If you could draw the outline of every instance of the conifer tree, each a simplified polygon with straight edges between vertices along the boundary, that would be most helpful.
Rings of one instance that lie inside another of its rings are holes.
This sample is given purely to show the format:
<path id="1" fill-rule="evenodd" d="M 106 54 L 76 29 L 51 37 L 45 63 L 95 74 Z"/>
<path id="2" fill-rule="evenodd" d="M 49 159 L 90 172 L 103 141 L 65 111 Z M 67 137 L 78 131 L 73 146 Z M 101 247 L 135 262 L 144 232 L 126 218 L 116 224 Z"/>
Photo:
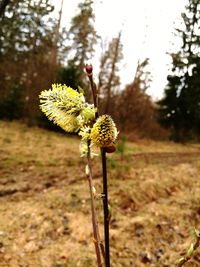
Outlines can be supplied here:
<path id="1" fill-rule="evenodd" d="M 170 75 L 167 76 L 168 83 L 165 89 L 165 95 L 163 99 L 158 102 L 159 106 L 159 122 L 166 127 L 171 129 L 172 133 L 172 138 L 177 141 L 184 141 L 199 135 L 200 131 L 200 34 L 199 30 L 200 26 L 200 2 L 197 0 L 188 0 L 188 3 L 182 16 L 182 26 L 175 30 L 182 40 L 181 49 L 176 53 L 171 54 L 172 60 L 172 67 Z"/>

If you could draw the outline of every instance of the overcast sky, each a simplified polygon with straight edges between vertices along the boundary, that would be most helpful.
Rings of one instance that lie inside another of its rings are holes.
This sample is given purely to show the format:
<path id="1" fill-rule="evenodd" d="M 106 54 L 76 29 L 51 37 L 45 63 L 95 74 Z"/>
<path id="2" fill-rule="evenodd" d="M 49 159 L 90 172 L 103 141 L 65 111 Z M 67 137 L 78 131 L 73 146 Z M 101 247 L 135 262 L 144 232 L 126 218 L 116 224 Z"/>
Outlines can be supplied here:
<path id="1" fill-rule="evenodd" d="M 96 17 L 95 22 L 95 27 L 98 33 L 103 39 L 108 41 L 117 36 L 118 32 L 122 29 L 122 40 L 124 57 L 120 73 L 121 79 L 123 85 L 132 82 L 134 77 L 136 66 L 139 59 L 144 59 L 146 56 L 150 58 L 151 69 L 153 81 L 150 89 L 148 93 L 155 99 L 162 97 L 163 92 L 166 82 L 166 78 L 170 57 L 165 53 L 170 51 L 176 41 L 173 34 L 175 25 L 180 19 L 181 12 L 184 11 L 184 7 L 188 0 L 117 0 L 94 0 L 94 9 Z M 81 0 L 64 0 L 64 4 L 62 22 L 62 26 L 69 27 L 71 19 L 76 13 L 78 4 Z M 96 56 L 92 61 L 93 65 L 98 65 L 98 52 Z M 58 9 L 61 2 L 61 0 L 54 0 Z"/>

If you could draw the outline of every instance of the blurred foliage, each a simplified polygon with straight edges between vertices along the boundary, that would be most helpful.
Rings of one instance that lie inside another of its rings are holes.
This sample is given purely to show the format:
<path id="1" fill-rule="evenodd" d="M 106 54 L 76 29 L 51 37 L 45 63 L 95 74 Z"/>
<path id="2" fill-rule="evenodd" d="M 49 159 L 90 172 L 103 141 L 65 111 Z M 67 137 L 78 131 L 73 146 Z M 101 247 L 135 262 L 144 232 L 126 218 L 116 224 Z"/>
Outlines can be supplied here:
<path id="1" fill-rule="evenodd" d="M 148 69 L 149 63 L 147 58 L 143 61 L 138 63 L 138 66 L 136 72 L 135 77 L 132 83 L 126 86 L 124 90 L 115 95 L 112 99 L 111 105 L 112 107 L 111 114 L 115 120 L 121 131 L 128 134 L 129 138 L 134 139 L 139 137 L 142 138 L 146 137 L 156 139 L 161 139 L 166 137 L 166 133 L 159 125 L 156 120 L 156 110 L 155 105 L 151 99 L 146 93 L 146 90 L 149 88 L 151 80 L 151 75 Z"/>
<path id="2" fill-rule="evenodd" d="M 0 100 L 0 119 L 6 118 L 10 120 L 16 119 L 20 119 L 22 117 L 23 111 L 23 105 L 24 105 L 23 101 L 22 92 L 23 92 L 21 88 L 16 85 L 10 90 L 8 95 L 6 97 L 2 97 Z"/>
<path id="3" fill-rule="evenodd" d="M 81 80 L 81 76 L 82 76 L 80 68 L 75 65 L 74 65 L 71 63 L 69 63 L 68 66 L 64 67 L 64 66 L 59 68 L 58 70 L 57 77 L 57 82 L 63 84 L 67 84 L 65 85 L 72 87 L 70 88 L 76 89 L 79 87 L 84 88 L 84 84 Z"/>
<path id="4" fill-rule="evenodd" d="M 50 17 L 50 15 L 54 9 L 49 1 L 36 0 L 32 1 L 21 1 L 15 0 L 9 2 L 4 13 L 0 18 L 0 74 L 1 78 L 0 83 L 0 91 L 2 96 L 1 109 L 5 109 L 5 105 L 7 105 L 8 111 L 1 112 L 1 117 L 5 117 L 10 119 L 19 118 L 19 113 L 28 123 L 33 124 L 39 114 L 38 103 L 38 95 L 41 89 L 49 86 L 52 82 L 52 74 L 50 60 L 52 45 L 52 30 L 55 23 Z M 8 114 L 8 112 L 14 109 L 16 110 Z M 13 97 L 15 93 L 16 98 Z M 16 90 L 18 91 L 16 96 Z M 14 104 L 14 99 L 16 103 Z"/>

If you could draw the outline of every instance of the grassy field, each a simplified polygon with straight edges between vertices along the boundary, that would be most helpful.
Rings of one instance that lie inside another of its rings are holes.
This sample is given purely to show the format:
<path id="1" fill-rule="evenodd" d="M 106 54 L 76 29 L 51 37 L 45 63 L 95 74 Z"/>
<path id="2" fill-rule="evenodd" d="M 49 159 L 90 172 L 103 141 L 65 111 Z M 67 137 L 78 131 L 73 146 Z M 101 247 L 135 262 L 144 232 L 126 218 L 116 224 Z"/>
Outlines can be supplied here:
<path id="1" fill-rule="evenodd" d="M 96 265 L 92 235 L 88 183 L 85 174 L 85 160 L 79 156 L 79 142 L 77 138 L 36 128 L 28 128 L 22 124 L 16 123 L 0 122 L 0 267 L 92 267 Z M 109 197 L 112 208 L 111 229 L 111 255 L 112 267 L 141 267 L 145 266 L 158 267 L 168 267 L 175 266 L 175 261 L 184 253 L 192 240 L 191 232 L 194 227 L 200 229 L 200 144 L 181 145 L 165 142 L 140 141 L 136 143 L 125 142 L 125 154 L 116 153 L 108 156 L 109 180 Z M 101 193 L 101 166 L 98 156 L 93 162 L 95 185 L 98 193 Z M 200 267 L 200 248 L 191 262 L 184 266 Z M 102 223 L 102 212 L 101 201 L 97 199 L 100 226 Z"/>

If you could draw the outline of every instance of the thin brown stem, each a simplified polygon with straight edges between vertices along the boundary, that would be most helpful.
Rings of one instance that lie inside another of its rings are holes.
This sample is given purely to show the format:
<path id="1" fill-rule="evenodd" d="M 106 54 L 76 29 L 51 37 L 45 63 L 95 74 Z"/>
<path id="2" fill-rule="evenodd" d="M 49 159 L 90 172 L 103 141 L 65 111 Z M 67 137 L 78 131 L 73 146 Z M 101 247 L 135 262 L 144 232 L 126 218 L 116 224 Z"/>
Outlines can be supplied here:
<path id="1" fill-rule="evenodd" d="M 109 233 L 109 217 L 108 202 L 108 198 L 107 179 L 107 174 L 106 157 L 106 153 L 104 148 L 101 149 L 102 165 L 103 183 L 103 200 L 104 218 L 104 230 L 105 248 L 105 257 L 106 267 L 110 267 L 110 258 Z"/>
<path id="2" fill-rule="evenodd" d="M 88 178 L 90 194 L 91 202 L 92 221 L 93 231 L 94 242 L 96 254 L 98 267 L 102 267 L 103 265 L 101 259 L 100 247 L 101 245 L 100 237 L 97 220 L 96 218 L 95 203 L 93 191 L 93 187 L 92 170 L 91 165 L 90 148 L 90 144 L 88 141 L 88 145 L 87 162 L 89 170 Z"/>
<path id="3" fill-rule="evenodd" d="M 96 112 L 95 114 L 96 120 L 99 116 L 98 105 L 98 94 L 96 86 L 95 82 L 94 84 L 92 69 L 92 65 L 86 65 L 86 70 L 88 78 L 89 79 L 92 92 L 94 107 L 96 108 Z"/>
<path id="4" fill-rule="evenodd" d="M 98 116 L 98 104 L 97 95 L 97 91 L 95 83 L 94 83 L 92 75 L 88 75 L 88 77 L 90 81 L 92 91 L 93 97 L 94 106 L 97 108 L 97 118 Z"/>

